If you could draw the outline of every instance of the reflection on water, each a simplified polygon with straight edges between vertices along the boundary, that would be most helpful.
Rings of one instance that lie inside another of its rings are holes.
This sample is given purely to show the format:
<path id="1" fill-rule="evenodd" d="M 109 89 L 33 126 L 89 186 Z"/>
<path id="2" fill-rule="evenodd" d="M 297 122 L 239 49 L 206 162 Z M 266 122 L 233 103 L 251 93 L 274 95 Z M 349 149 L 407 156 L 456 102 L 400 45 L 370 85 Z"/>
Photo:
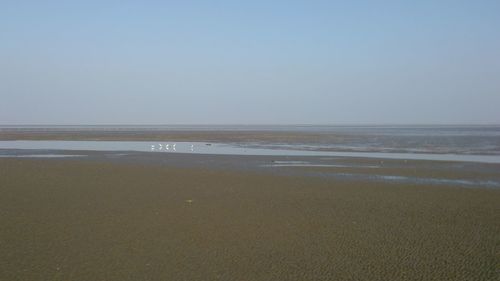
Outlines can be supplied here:
<path id="1" fill-rule="evenodd" d="M 456 179 L 435 178 L 415 177 L 400 176 L 390 175 L 375 175 L 348 173 L 332 173 L 331 176 L 338 177 L 354 178 L 358 179 L 369 180 L 374 180 L 395 182 L 408 183 L 420 184 L 433 185 L 453 185 L 460 186 L 469 187 L 496 188 L 500 188 L 500 182 L 493 180 L 478 180 Z"/>
<path id="2" fill-rule="evenodd" d="M 335 164 L 323 164 L 313 163 L 306 161 L 273 161 L 272 164 L 268 164 L 262 165 L 260 166 L 269 167 L 323 167 L 344 168 L 380 168 L 380 166 L 366 165 L 357 165 Z"/>
<path id="3" fill-rule="evenodd" d="M 245 146 L 219 143 L 189 142 L 165 142 L 129 141 L 0 141 L 0 149 L 10 150 L 17 149 L 27 150 L 31 149 L 44 150 L 65 150 L 88 151 L 130 151 L 164 153 L 183 153 L 206 154 L 231 155 L 249 155 L 272 156 L 322 156 L 374 158 L 421 160 L 454 161 L 492 163 L 500 163 L 500 155 L 481 155 L 459 154 L 404 153 L 372 152 L 321 151 L 319 150 L 300 150 L 300 146 L 296 148 L 290 145 L 287 149 L 274 149 L 266 147 L 249 147 Z M 5 154 L 12 154 L 7 151 Z"/>

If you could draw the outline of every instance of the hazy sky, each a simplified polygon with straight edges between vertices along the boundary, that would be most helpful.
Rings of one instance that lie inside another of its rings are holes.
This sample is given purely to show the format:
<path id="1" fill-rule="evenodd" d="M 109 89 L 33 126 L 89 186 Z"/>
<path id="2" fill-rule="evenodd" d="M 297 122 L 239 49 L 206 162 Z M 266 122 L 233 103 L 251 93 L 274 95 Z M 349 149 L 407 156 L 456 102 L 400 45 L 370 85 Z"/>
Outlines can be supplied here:
<path id="1" fill-rule="evenodd" d="M 438 1 L 271 1 L 36 1 L 0 1 L 0 124 L 160 124 L 251 123 L 255 124 L 316 123 L 324 124 L 391 123 L 500 123 L 500 1 Z"/>

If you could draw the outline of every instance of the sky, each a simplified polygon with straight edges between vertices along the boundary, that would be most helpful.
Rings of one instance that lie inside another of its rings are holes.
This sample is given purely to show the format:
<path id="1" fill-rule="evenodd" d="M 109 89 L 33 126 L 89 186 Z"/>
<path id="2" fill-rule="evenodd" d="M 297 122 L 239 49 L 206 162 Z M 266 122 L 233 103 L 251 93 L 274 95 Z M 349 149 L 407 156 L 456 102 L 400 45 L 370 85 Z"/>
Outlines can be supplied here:
<path id="1" fill-rule="evenodd" d="M 500 124 L 500 1 L 439 1 L 316 1 L 272 0 L 232 1 L 0 1 L 0 125 L 41 124 L 363 124 Z"/>

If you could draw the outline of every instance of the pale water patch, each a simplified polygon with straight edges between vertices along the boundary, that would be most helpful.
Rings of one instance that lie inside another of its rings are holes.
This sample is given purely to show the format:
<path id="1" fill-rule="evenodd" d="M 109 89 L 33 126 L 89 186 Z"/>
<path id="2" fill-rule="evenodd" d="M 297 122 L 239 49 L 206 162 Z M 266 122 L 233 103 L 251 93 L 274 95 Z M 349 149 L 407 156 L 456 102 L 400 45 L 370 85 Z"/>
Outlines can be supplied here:
<path id="1" fill-rule="evenodd" d="M 180 153 L 203 154 L 228 155 L 280 156 L 308 156 L 341 157 L 376 158 L 412 160 L 455 161 L 468 162 L 491 163 L 500 163 L 500 155 L 481 155 L 459 154 L 440 154 L 416 153 L 363 152 L 328 151 L 308 150 L 300 150 L 300 146 L 296 149 L 279 149 L 248 147 L 234 144 L 220 143 L 188 142 L 159 142 L 137 141 L 0 141 L 0 149 L 15 150 L 68 150 L 91 151 L 130 151 L 164 153 Z"/>
<path id="2" fill-rule="evenodd" d="M 493 180 L 477 180 L 455 179 L 433 178 L 413 177 L 390 175 L 373 175 L 350 173 L 332 173 L 331 175 L 335 177 L 342 177 L 355 178 L 367 180 L 374 180 L 394 182 L 413 183 L 418 184 L 441 185 L 454 185 L 466 187 L 496 188 L 500 188 L 500 182 Z"/>
<path id="3" fill-rule="evenodd" d="M 265 164 L 260 166 L 265 167 L 323 167 L 344 168 L 380 168 L 379 166 L 367 165 L 356 165 L 334 164 L 330 164 L 312 163 L 305 161 L 274 161 L 270 164 Z"/>
<path id="4" fill-rule="evenodd" d="M 329 164 L 315 164 L 306 163 L 302 164 L 275 164 L 261 165 L 264 167 L 337 167 L 335 168 L 344 167 L 356 167 L 354 166 L 341 165 Z"/>
<path id="5" fill-rule="evenodd" d="M 274 164 L 309 164 L 309 162 L 305 161 L 273 161 Z"/>

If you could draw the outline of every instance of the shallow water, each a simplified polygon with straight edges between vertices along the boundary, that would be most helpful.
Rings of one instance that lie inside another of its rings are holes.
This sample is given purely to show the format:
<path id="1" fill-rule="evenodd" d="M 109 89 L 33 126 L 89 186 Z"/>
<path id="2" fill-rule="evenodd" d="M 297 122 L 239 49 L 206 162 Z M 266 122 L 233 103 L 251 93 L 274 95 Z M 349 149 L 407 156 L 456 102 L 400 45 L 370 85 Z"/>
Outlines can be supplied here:
<path id="1" fill-rule="evenodd" d="M 166 142 L 130 141 L 0 141 L 0 149 L 4 149 L 3 155 L 10 155 L 15 154 L 13 150 L 48 150 L 105 151 L 131 151 L 161 153 L 181 153 L 204 154 L 227 155 L 245 155 L 268 156 L 318 156 L 375 158 L 396 159 L 419 160 L 453 161 L 488 163 L 500 163 L 500 155 L 445 154 L 417 153 L 364 152 L 329 151 L 309 150 L 301 150 L 300 146 L 295 147 L 290 144 L 287 149 L 260 147 L 253 145 L 249 147 L 239 144 L 192 142 Z"/>
<path id="2" fill-rule="evenodd" d="M 125 126 L 0 126 L 0 133 L 39 134 L 80 134 L 84 136 L 88 133 L 92 135 L 103 133 L 107 135 L 115 133 L 126 136 L 148 136 L 159 134 L 174 134 L 176 132 L 200 134 L 211 137 L 205 138 L 215 142 L 226 142 L 225 138 L 218 139 L 218 132 L 227 137 L 228 131 L 230 137 L 240 145 L 246 148 L 268 148 L 278 150 L 316 150 L 340 152 L 368 152 L 391 153 L 483 155 L 495 155 L 500 156 L 500 125 L 457 125 L 435 126 L 424 125 L 402 126 L 378 125 L 365 126 L 295 125 L 173 125 L 147 126 Z M 147 137 L 140 139 L 148 141 Z"/>
<path id="3" fill-rule="evenodd" d="M 476 188 L 480 187 L 485 188 L 500 188 L 500 182 L 493 180 L 479 180 L 457 179 L 434 178 L 422 177 L 413 177 L 394 175 L 375 175 L 347 173 L 332 173 L 329 175 L 336 177 L 356 178 L 359 179 L 372 180 L 385 181 L 407 183 L 421 184 L 432 185 L 449 185 Z"/>

